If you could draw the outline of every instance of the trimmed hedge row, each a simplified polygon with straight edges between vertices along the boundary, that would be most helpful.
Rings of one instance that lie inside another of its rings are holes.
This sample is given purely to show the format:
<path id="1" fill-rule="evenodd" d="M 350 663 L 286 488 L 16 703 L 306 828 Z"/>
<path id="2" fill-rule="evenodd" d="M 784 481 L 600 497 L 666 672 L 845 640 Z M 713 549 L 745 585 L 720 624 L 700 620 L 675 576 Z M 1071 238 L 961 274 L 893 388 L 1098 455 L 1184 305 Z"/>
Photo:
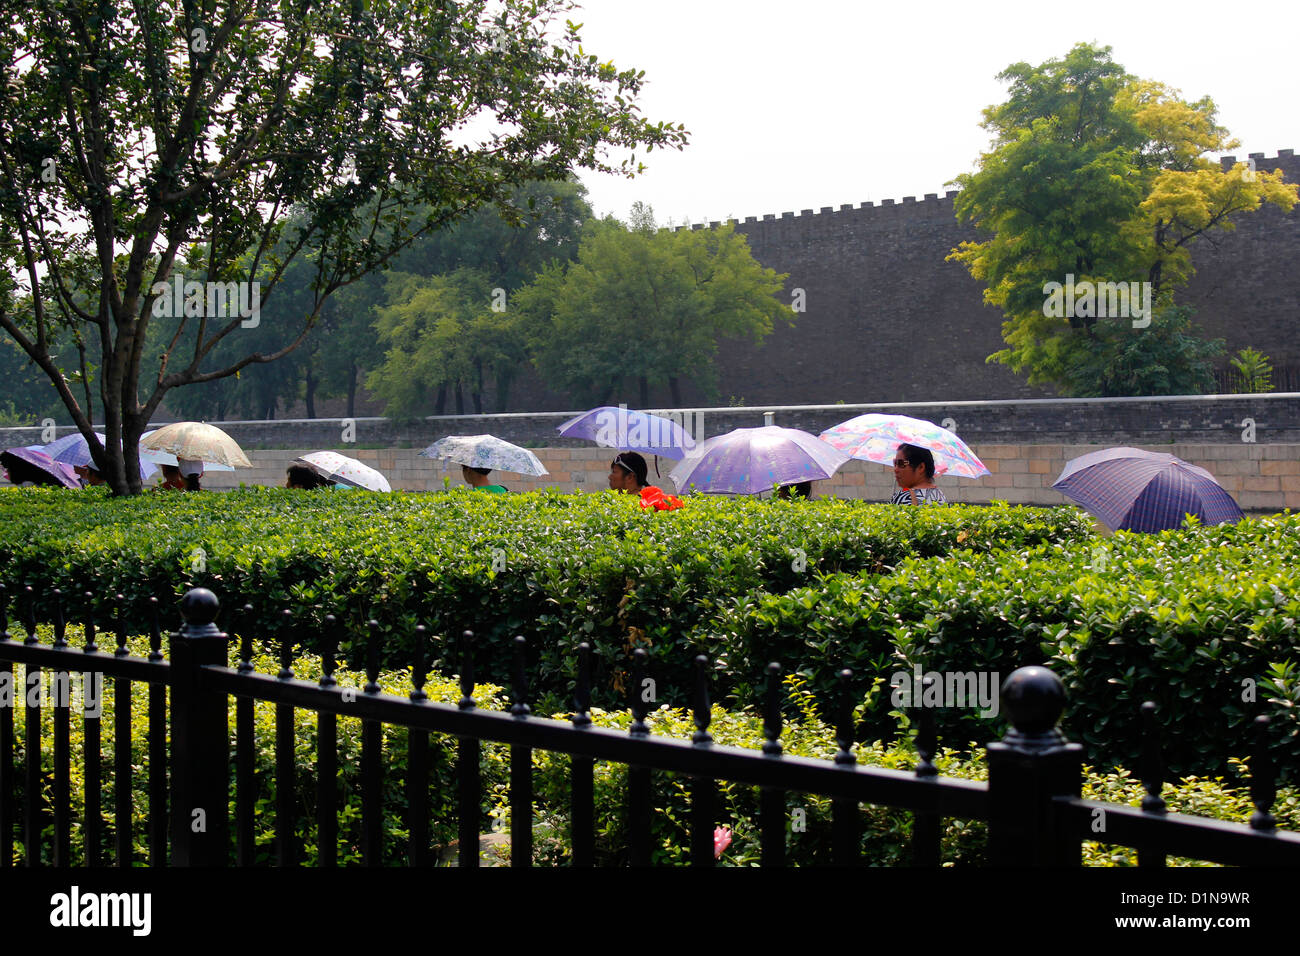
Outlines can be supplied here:
<path id="1" fill-rule="evenodd" d="M 1003 553 L 956 552 L 939 561 L 906 559 L 888 574 L 831 574 L 781 595 L 756 593 L 737 598 L 720 614 L 702 647 L 706 653 L 727 653 L 739 700 L 753 699 L 767 660 L 800 661 L 823 705 L 838 699 L 833 677 L 836 667 L 853 667 L 855 696 L 870 696 L 861 732 L 867 737 L 889 734 L 896 718 L 889 683 L 893 673 L 997 672 L 1001 677 L 1026 664 L 1047 664 L 1063 679 L 1070 699 L 1063 726 L 1087 748 L 1089 760 L 1108 766 L 1134 765 L 1141 746 L 1139 706 L 1145 699 L 1157 702 L 1167 764 L 1174 773 L 1226 773 L 1229 758 L 1250 748 L 1250 722 L 1260 712 L 1273 715 L 1273 751 L 1284 773 L 1300 780 L 1300 518 L 1290 514 L 1227 526 L 1197 527 L 1153 535 L 1119 533 L 1110 539 L 1049 544 Z M 941 739 L 951 743 L 994 740 L 1005 728 L 1002 718 L 984 718 L 969 707 L 940 712 Z"/>
<path id="2" fill-rule="evenodd" d="M 134 621 L 154 594 L 172 607 L 189 586 L 209 586 L 222 598 L 227 631 L 247 626 L 231 610 L 247 601 L 257 638 L 317 648 L 325 615 L 333 614 L 341 621 L 341 655 L 357 666 L 366 620 L 377 619 L 385 633 L 384 660 L 397 666 L 410 662 L 415 625 L 424 623 L 435 637 L 428 657 L 445 670 L 455 669 L 454 648 L 446 639 L 469 627 L 478 635 L 478 663 L 485 680 L 508 681 L 511 637 L 524 633 L 536 654 L 532 685 L 561 707 L 573 678 L 573 647 L 583 639 L 592 642 L 597 669 L 594 702 L 622 707 L 628 655 L 636 645 L 650 649 L 660 702 L 684 703 L 690 685 L 694 641 L 722 604 L 755 591 L 781 593 L 822 573 L 887 571 L 908 556 L 935 558 L 959 549 L 978 552 L 1092 538 L 1091 521 L 1074 509 L 982 508 L 910 509 L 845 501 L 762 501 L 694 496 L 680 511 L 644 513 L 628 495 L 540 493 L 494 497 L 462 489 L 433 495 L 310 492 L 252 488 L 218 495 L 149 495 L 119 500 L 100 494 L 36 489 L 0 492 L 0 583 L 11 589 L 32 585 L 41 619 L 52 619 L 52 591 L 95 592 L 94 611 L 102 626 L 116 615 L 109 597 L 121 592 Z M 719 689 L 732 690 L 724 667 Z M 163 626 L 179 624 L 171 611 Z M 78 600 L 68 613 L 82 614 Z"/>

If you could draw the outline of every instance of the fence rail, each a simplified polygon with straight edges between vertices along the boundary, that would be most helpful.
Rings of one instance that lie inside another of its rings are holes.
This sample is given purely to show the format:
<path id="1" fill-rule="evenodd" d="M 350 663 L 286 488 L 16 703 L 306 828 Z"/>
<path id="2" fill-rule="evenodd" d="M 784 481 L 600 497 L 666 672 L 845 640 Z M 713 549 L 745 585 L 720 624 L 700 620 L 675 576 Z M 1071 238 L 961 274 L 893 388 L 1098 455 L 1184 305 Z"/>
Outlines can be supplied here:
<path id="1" fill-rule="evenodd" d="M 484 741 L 510 746 L 511 864 L 532 865 L 533 750 L 571 754 L 571 859 L 579 867 L 594 862 L 594 761 L 628 765 L 629 857 L 633 865 L 649 865 L 652 855 L 652 770 L 683 774 L 691 779 L 690 858 L 694 865 L 713 865 L 718 780 L 758 787 L 762 864 L 783 865 L 786 853 L 787 791 L 832 798 L 832 862 L 859 863 L 861 803 L 911 810 L 915 816 L 910 859 L 917 865 L 939 865 L 943 817 L 988 821 L 988 860 L 995 865 L 1079 865 L 1084 840 L 1137 848 L 1140 866 L 1162 866 L 1170 854 L 1235 865 L 1300 865 L 1300 834 L 1279 832 L 1269 811 L 1275 798 L 1274 769 L 1266 758 L 1267 717 L 1260 717 L 1252 781 L 1255 814 L 1246 826 L 1165 812 L 1153 704 L 1143 705 L 1146 728 L 1143 808 L 1081 800 L 1082 751 L 1055 728 L 1066 703 L 1061 682 L 1045 667 L 1020 668 L 1007 679 L 1001 696 L 1013 729 L 988 748 L 988 784 L 939 776 L 931 762 L 936 749 L 933 712 L 919 707 L 918 765 L 913 773 L 861 766 L 853 753 L 852 701 L 842 694 L 836 726 L 838 752 L 831 761 L 784 755 L 777 664 L 770 665 L 762 752 L 715 744 L 709 732 L 708 660 L 697 657 L 693 709 L 696 731 L 690 742 L 650 735 L 646 707 L 633 693 L 628 732 L 591 725 L 589 647 L 581 645 L 572 721 L 533 717 L 527 703 L 523 638 L 517 638 L 513 703 L 509 712 L 482 710 L 473 699 L 473 636 L 467 631 L 460 641 L 460 700 L 455 706 L 427 700 L 425 661 L 415 661 L 409 698 L 383 693 L 378 684 L 378 632 L 372 630 L 364 688 L 339 687 L 331 648 L 323 654 L 324 674 L 317 683 L 295 678 L 287 645 L 276 676 L 253 671 L 250 636 L 243 636 L 238 667 L 228 667 L 228 638 L 214 625 L 219 603 L 210 591 L 195 588 L 181 602 L 185 624 L 170 637 L 170 660 L 163 659 L 155 601 L 149 658 L 131 657 L 120 617 L 115 651 L 98 650 L 93 621 L 86 621 L 86 646 L 72 649 L 65 641 L 60 599 L 56 601 L 54 645 L 39 645 L 30 611 L 23 642 L 9 636 L 6 597 L 0 590 L 0 677 L 14 687 L 13 664 L 25 665 L 27 688 L 40 687 L 47 669 L 64 688 L 71 672 L 102 674 L 113 680 L 116 865 L 133 865 L 131 786 L 131 683 L 148 683 L 149 865 L 225 866 L 231 857 L 229 700 L 236 698 L 234 858 L 243 866 L 255 861 L 253 702 L 275 704 L 276 863 L 286 867 L 298 863 L 300 835 L 294 833 L 295 711 L 317 713 L 317 825 L 319 862 L 328 866 L 337 862 L 337 716 L 361 718 L 362 859 L 367 866 L 382 861 L 383 783 L 381 725 L 407 729 L 409 864 L 431 865 L 429 733 L 458 737 L 456 769 L 460 866 L 479 865 L 480 755 Z M 39 696 L 27 694 L 22 830 L 25 864 L 39 865 L 46 818 Z M 70 862 L 70 713 L 65 706 L 55 712 L 52 783 L 53 863 L 62 867 Z M 14 865 L 14 834 L 20 829 L 15 787 L 13 708 L 0 706 L 0 868 Z M 101 720 L 84 719 L 86 864 L 100 865 Z M 640 687 L 647 657 L 637 650 L 631 687 Z"/>

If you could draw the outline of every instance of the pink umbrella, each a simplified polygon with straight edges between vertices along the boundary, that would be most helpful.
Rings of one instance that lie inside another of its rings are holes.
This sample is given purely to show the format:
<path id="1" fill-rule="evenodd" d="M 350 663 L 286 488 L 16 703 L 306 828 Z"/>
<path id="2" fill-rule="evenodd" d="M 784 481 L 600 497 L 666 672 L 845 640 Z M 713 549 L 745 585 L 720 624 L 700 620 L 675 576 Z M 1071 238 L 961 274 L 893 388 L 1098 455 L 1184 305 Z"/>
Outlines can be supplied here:
<path id="1" fill-rule="evenodd" d="M 0 452 L 0 462 L 8 472 L 13 483 L 31 482 L 38 485 L 47 485 L 60 486 L 76 489 L 81 487 L 80 481 L 72 466 L 55 461 L 42 451 L 19 447 Z"/>

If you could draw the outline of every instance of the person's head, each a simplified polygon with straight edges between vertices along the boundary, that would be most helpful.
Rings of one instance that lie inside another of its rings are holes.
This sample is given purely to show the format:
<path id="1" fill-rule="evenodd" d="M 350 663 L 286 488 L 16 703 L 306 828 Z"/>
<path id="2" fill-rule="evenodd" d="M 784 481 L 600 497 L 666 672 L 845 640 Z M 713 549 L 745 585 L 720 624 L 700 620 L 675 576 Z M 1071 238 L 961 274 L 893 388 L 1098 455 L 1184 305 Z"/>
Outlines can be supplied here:
<path id="1" fill-rule="evenodd" d="M 932 481 L 935 473 L 935 467 L 932 452 L 928 449 L 905 443 L 898 446 L 893 464 L 895 480 L 902 489 L 909 489 L 917 485 Z"/>
<path id="2" fill-rule="evenodd" d="M 487 477 L 491 472 L 491 469 L 462 465 L 462 476 L 466 483 L 473 487 L 483 487 L 490 484 Z"/>
<path id="3" fill-rule="evenodd" d="M 185 482 L 186 490 L 191 491 L 201 491 L 200 479 L 204 472 L 204 466 L 202 461 L 179 458 L 178 463 L 179 471 Z"/>
<path id="4" fill-rule="evenodd" d="M 88 486 L 93 486 L 104 485 L 106 482 L 102 475 L 93 464 L 74 466 L 74 471 L 83 482 Z"/>
<path id="5" fill-rule="evenodd" d="M 784 499 L 795 498 L 810 498 L 812 481 L 806 481 L 798 483 L 783 485 L 777 491 L 776 497 Z"/>
<path id="6" fill-rule="evenodd" d="M 636 452 L 622 452 L 613 459 L 608 479 L 610 488 L 617 491 L 638 492 L 646 485 L 648 466 L 643 456 Z"/>
<path id="7" fill-rule="evenodd" d="M 160 466 L 163 478 L 160 487 L 165 489 L 186 490 L 187 484 L 180 471 L 179 466 L 164 464 Z"/>
<path id="8" fill-rule="evenodd" d="M 291 489 L 310 490 L 327 486 L 329 482 L 310 468 L 302 465 L 292 465 L 287 469 L 285 487 Z"/>

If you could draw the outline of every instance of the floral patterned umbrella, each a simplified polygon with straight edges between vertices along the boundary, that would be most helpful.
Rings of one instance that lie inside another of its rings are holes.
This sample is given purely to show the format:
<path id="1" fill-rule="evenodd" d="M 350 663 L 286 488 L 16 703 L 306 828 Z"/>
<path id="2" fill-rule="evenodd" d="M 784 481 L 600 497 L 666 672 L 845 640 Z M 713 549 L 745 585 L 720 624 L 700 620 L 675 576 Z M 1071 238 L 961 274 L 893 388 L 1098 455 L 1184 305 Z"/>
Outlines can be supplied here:
<path id="1" fill-rule="evenodd" d="M 141 441 L 141 448 L 167 452 L 179 458 L 238 467 L 253 467 L 252 463 L 233 439 L 222 430 L 206 423 L 190 422 L 179 422 L 162 427 Z"/>
<path id="2" fill-rule="evenodd" d="M 706 493 L 754 494 L 772 490 L 774 486 L 827 478 L 849 460 L 848 456 L 807 432 L 778 425 L 738 429 L 705 441 L 669 474 L 679 490 L 684 490 L 694 483 L 696 490 Z"/>
<path id="3" fill-rule="evenodd" d="M 899 444 L 905 443 L 928 449 L 934 456 L 936 473 L 955 477 L 978 478 L 991 473 L 965 443 L 952 432 L 930 422 L 903 416 L 871 413 L 858 416 L 823 432 L 819 437 L 851 457 L 891 466 Z"/>
<path id="4" fill-rule="evenodd" d="M 448 436 L 434 443 L 419 453 L 424 457 L 449 461 L 467 466 L 534 476 L 550 474 L 534 453 L 528 450 L 490 435 L 471 436 Z"/>
<path id="5" fill-rule="evenodd" d="M 309 454 L 293 460 L 295 464 L 304 465 L 323 477 L 352 486 L 374 491 L 390 492 L 391 487 L 387 479 L 378 471 L 355 459 L 333 452 L 326 451 Z"/>

